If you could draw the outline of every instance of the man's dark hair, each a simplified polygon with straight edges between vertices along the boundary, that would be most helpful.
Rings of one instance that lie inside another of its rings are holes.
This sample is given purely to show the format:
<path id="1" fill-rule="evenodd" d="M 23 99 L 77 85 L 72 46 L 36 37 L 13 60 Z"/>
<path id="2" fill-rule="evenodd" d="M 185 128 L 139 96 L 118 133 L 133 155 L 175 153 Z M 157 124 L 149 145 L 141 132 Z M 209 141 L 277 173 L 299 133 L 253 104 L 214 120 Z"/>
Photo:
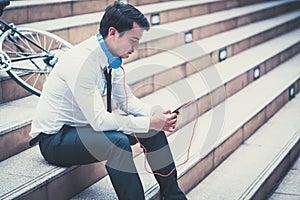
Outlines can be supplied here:
<path id="1" fill-rule="evenodd" d="M 100 23 L 100 27 L 99 31 L 103 38 L 106 38 L 108 34 L 108 31 L 110 27 L 114 27 L 118 32 L 122 34 L 126 31 L 131 30 L 133 27 L 133 23 L 135 22 L 142 28 L 143 28 L 148 31 L 150 27 L 149 23 L 146 17 L 137 9 L 134 6 L 116 1 L 114 4 L 106 8 L 105 13 Z"/>

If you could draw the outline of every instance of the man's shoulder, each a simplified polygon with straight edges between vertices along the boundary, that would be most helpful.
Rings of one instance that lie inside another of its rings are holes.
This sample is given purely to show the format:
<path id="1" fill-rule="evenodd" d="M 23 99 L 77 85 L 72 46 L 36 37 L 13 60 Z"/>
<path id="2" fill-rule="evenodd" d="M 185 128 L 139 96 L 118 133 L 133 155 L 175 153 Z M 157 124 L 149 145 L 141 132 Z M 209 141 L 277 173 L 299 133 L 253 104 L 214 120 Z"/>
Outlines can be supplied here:
<path id="1" fill-rule="evenodd" d="M 61 59 L 63 60 L 67 60 L 69 62 L 78 62 L 79 60 L 83 60 L 87 58 L 97 47 L 97 39 L 95 43 L 95 37 L 91 37 L 75 45 L 66 52 L 63 55 Z"/>
<path id="2" fill-rule="evenodd" d="M 96 36 L 92 36 L 90 37 L 74 46 L 73 48 L 75 49 L 84 50 L 93 50 L 98 47 L 98 44 Z"/>

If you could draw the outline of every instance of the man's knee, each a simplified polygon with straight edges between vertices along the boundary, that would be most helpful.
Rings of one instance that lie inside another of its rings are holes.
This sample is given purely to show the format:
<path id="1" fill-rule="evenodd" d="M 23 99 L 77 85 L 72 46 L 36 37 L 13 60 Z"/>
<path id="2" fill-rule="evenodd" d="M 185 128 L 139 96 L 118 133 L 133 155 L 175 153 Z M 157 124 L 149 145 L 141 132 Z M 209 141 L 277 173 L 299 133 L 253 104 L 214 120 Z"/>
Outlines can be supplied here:
<path id="1" fill-rule="evenodd" d="M 124 133 L 118 132 L 117 134 L 113 133 L 111 134 L 114 134 L 113 137 L 109 137 L 109 139 L 115 146 L 120 148 L 123 149 L 130 149 L 130 143 L 128 138 Z"/>
<path id="2" fill-rule="evenodd" d="M 128 138 L 124 133 L 120 132 L 114 132 L 106 134 L 107 137 L 111 143 L 110 148 L 108 151 L 109 155 L 114 157 L 117 156 L 121 156 L 125 154 L 132 156 L 132 152 L 130 143 Z"/>
<path id="3" fill-rule="evenodd" d="M 107 161 L 106 166 L 114 169 L 118 171 L 134 173 L 136 173 L 135 164 L 134 166 L 133 157 L 131 146 L 128 138 L 125 134 L 121 133 L 121 134 L 118 133 L 112 137 L 108 136 L 110 141 L 114 144 L 110 145 L 110 149 L 108 150 Z"/>

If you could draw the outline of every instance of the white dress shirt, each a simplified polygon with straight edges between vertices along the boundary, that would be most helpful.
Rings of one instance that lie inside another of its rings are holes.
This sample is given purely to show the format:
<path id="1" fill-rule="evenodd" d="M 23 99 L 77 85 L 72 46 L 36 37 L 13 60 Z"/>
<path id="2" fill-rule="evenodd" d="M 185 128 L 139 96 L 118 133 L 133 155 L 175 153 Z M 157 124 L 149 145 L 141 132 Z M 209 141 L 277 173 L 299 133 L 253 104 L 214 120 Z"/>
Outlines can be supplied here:
<path id="1" fill-rule="evenodd" d="M 62 56 L 52 71 L 46 82 L 41 96 L 38 103 L 35 114 L 32 121 L 30 136 L 35 137 L 40 133 L 53 134 L 57 133 L 63 125 L 76 126 L 85 126 L 89 124 L 96 131 L 103 131 L 114 130 L 126 132 L 134 132 L 145 133 L 149 131 L 151 108 L 133 95 L 128 85 L 124 85 L 124 76 L 121 68 L 116 69 L 112 69 L 112 98 L 117 105 L 122 111 L 126 112 L 126 104 L 128 104 L 128 109 L 129 115 L 127 116 L 107 112 L 102 98 L 106 93 L 106 79 L 103 71 L 108 65 L 108 60 L 105 54 L 102 50 L 95 35 L 87 40 L 73 47 Z M 124 86 L 127 88 L 125 93 Z"/>

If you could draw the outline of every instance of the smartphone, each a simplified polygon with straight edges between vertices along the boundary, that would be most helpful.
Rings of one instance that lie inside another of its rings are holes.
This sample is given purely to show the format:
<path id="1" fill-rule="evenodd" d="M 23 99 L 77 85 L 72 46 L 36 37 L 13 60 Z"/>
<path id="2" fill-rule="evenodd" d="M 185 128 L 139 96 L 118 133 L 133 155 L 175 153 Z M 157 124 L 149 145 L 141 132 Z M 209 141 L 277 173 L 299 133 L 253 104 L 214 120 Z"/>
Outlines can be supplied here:
<path id="1" fill-rule="evenodd" d="M 180 109 L 183 107 L 188 105 L 192 103 L 192 100 L 188 101 L 183 104 L 177 108 L 173 111 L 171 112 L 173 113 L 177 113 L 178 114 Z"/>

